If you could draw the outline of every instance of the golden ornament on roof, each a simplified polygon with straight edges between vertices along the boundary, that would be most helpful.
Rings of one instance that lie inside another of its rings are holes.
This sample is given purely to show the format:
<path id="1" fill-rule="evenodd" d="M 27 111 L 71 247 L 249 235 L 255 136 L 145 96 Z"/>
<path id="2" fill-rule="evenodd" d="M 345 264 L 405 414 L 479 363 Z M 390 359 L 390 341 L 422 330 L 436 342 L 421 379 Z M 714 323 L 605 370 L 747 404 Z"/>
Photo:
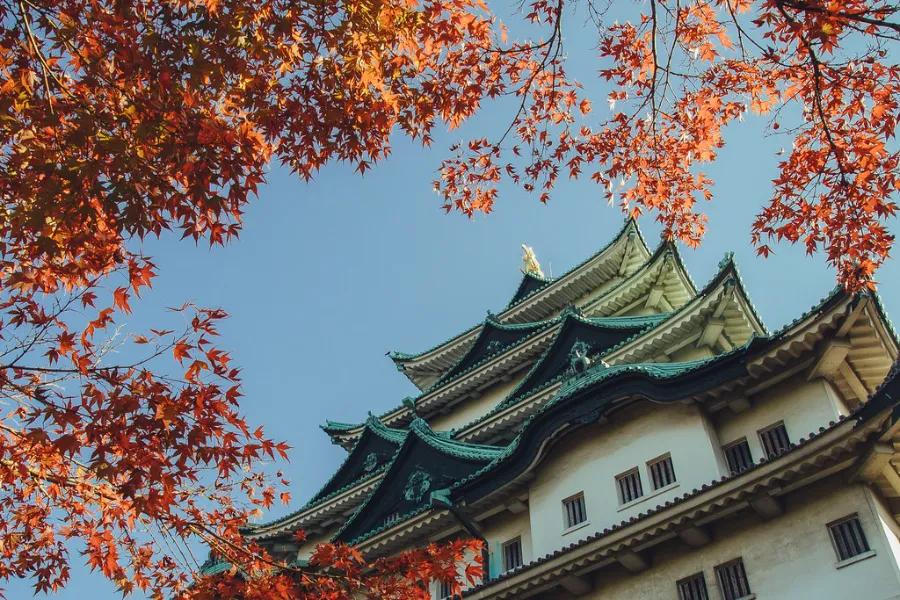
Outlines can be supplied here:
<path id="1" fill-rule="evenodd" d="M 539 276 L 543 279 L 544 275 L 541 269 L 540 265 L 536 258 L 535 254 L 532 248 L 522 244 L 522 247 L 524 251 L 522 258 L 525 268 L 520 270 L 524 273 L 531 273 Z"/>

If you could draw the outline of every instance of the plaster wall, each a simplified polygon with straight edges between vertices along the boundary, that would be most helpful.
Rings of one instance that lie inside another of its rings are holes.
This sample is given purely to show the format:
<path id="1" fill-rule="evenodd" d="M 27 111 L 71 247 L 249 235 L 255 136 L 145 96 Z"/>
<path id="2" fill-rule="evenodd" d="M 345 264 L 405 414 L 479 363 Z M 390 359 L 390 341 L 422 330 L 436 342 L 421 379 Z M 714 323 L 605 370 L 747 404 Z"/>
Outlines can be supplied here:
<path id="1" fill-rule="evenodd" d="M 532 548 L 533 555 L 541 556 L 633 516 L 720 476 L 719 442 L 710 436 L 714 431 L 696 406 L 672 405 L 658 405 L 642 402 L 614 416 L 608 424 L 586 426 L 564 438 L 550 450 L 549 456 L 536 469 L 536 476 L 529 490 Z M 667 453 L 671 454 L 677 482 L 658 491 L 653 491 L 647 463 Z M 635 468 L 639 468 L 644 496 L 633 502 L 620 506 L 617 488 L 616 476 Z M 578 527 L 564 532 L 564 513 L 562 501 L 580 492 L 584 493 L 588 522 Z"/>
<path id="2" fill-rule="evenodd" d="M 582 306 L 606 293 L 609 290 L 621 282 L 623 278 L 618 276 L 614 276 L 586 294 L 573 301 L 578 306 Z M 553 314 L 558 315 L 561 310 Z"/>
<path id="3" fill-rule="evenodd" d="M 801 373 L 751 397 L 752 406 L 748 410 L 736 415 L 730 410 L 723 410 L 717 415 L 716 424 L 720 441 L 725 445 L 746 437 L 754 461 L 758 462 L 763 455 L 758 431 L 783 420 L 789 438 L 792 443 L 798 442 L 801 437 L 806 438 L 808 434 L 828 425 L 830 421 L 836 421 L 840 413 L 826 382 L 820 378 L 807 383 L 805 375 Z"/>
<path id="4" fill-rule="evenodd" d="M 449 414 L 433 417 L 429 423 L 432 428 L 438 431 L 444 431 L 464 426 L 487 413 L 503 401 L 527 373 L 527 367 L 514 375 L 511 381 L 495 383 L 484 390 L 482 395 L 476 399 L 469 398 L 454 406 Z"/>
<path id="5" fill-rule="evenodd" d="M 490 573 L 493 578 L 503 571 L 503 561 L 502 550 L 503 544 L 519 537 L 521 541 L 523 564 L 530 562 L 534 557 L 532 550 L 531 528 L 528 511 L 517 514 L 508 511 L 504 511 L 481 524 L 484 537 L 487 541 L 490 555 L 489 564 Z"/>
<path id="6" fill-rule="evenodd" d="M 883 535 L 880 521 L 867 500 L 867 491 L 862 484 L 845 485 L 839 475 L 785 498 L 786 513 L 770 521 L 762 521 L 749 510 L 741 511 L 713 529 L 713 543 L 697 550 L 690 550 L 680 541 L 672 541 L 652 553 L 650 569 L 635 576 L 620 568 L 600 571 L 594 576 L 594 591 L 584 598 L 610 600 L 631 600 L 637 598 L 678 599 L 676 582 L 699 572 L 703 573 L 711 599 L 721 599 L 714 570 L 715 566 L 739 557 L 743 560 L 753 597 L 769 600 L 817 599 L 822 600 L 855 598 L 877 600 L 900 598 L 900 584 L 893 551 Z M 826 525 L 857 512 L 874 556 L 838 568 L 836 556 Z"/>
<path id="7" fill-rule="evenodd" d="M 336 527 L 328 532 L 316 535 L 308 535 L 305 543 L 300 548 L 298 554 L 298 560 L 304 560 L 309 558 L 313 553 L 317 544 L 327 543 L 337 530 Z"/>
<path id="8" fill-rule="evenodd" d="M 671 362 L 691 361 L 713 357 L 713 352 L 708 346 L 698 347 L 693 343 L 691 343 L 673 353 L 669 357 Z"/>
<path id="9" fill-rule="evenodd" d="M 663 312 L 662 309 L 649 308 L 642 304 L 634 307 L 622 314 L 622 316 L 640 316 L 658 314 L 661 312 Z"/>

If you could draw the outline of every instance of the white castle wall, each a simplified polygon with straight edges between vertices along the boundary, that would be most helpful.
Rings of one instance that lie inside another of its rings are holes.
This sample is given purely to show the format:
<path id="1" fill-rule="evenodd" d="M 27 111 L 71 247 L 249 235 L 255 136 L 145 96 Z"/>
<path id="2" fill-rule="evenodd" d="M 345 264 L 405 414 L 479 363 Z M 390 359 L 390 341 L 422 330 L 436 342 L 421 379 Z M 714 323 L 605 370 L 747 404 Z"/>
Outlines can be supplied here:
<path id="1" fill-rule="evenodd" d="M 594 578 L 594 591 L 584 598 L 610 600 L 631 600 L 637 598 L 677 598 L 676 582 L 702 571 L 707 584 L 710 598 L 721 598 L 713 567 L 735 558 L 743 558 L 753 597 L 768 600 L 812 600 L 849 599 L 883 600 L 900 598 L 900 576 L 893 551 L 867 496 L 871 494 L 862 484 L 847 485 L 840 474 L 787 497 L 785 504 L 786 513 L 770 521 L 763 521 L 747 510 L 713 529 L 713 543 L 693 551 L 682 543 L 674 542 L 652 553 L 650 569 L 635 576 L 621 569 L 599 571 Z M 853 513 L 858 514 L 874 556 L 839 568 L 826 525 Z"/>
<path id="2" fill-rule="evenodd" d="M 438 431 L 445 431 L 463 426 L 486 414 L 506 398 L 506 397 L 522 379 L 527 372 L 527 368 L 520 371 L 508 382 L 501 382 L 488 387 L 478 399 L 469 398 L 454 406 L 451 413 L 430 418 L 429 426 Z"/>
<path id="3" fill-rule="evenodd" d="M 801 437 L 807 438 L 809 433 L 817 431 L 821 427 L 827 427 L 830 421 L 836 421 L 840 413 L 826 382 L 820 378 L 807 383 L 805 374 L 799 374 L 755 395 L 751 398 L 752 406 L 747 410 L 735 416 L 728 408 L 720 412 L 715 419 L 721 444 L 728 444 L 743 437 L 747 438 L 753 459 L 758 462 L 763 455 L 758 434 L 759 430 L 783 420 L 791 443 L 797 443 Z"/>
<path id="4" fill-rule="evenodd" d="M 679 404 L 669 405 L 654 405 L 643 403 L 614 417 L 609 424 L 588 426 L 564 439 L 551 450 L 551 455 L 536 469 L 536 477 L 529 490 L 531 529 L 535 555 L 540 556 L 637 514 L 720 476 L 717 455 L 718 445 L 711 437 L 703 415 L 698 408 Z M 637 501 L 623 507 L 619 506 L 615 476 L 639 466 L 645 495 Z M 653 492 L 646 462 L 671 452 L 677 482 L 659 492 Z M 564 516 L 562 500 L 579 492 L 584 492 L 588 523 L 575 530 L 564 531 Z"/>

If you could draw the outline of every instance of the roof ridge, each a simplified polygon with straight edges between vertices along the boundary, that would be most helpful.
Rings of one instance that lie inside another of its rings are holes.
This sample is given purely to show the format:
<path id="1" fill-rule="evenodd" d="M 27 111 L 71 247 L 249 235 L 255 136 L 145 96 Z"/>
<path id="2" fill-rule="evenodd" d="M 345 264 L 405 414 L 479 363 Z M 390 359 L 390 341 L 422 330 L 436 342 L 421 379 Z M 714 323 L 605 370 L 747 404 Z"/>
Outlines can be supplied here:
<path id="1" fill-rule="evenodd" d="M 637 222 L 633 217 L 627 217 L 622 227 L 609 242 L 584 260 L 557 277 L 548 279 L 549 284 L 560 280 L 601 254 L 615 244 L 629 228 L 633 227 L 637 238 L 647 247 Z M 465 330 L 426 350 L 414 354 L 395 351 L 390 351 L 386 354 L 396 362 L 397 360 L 404 361 L 411 360 L 438 349 L 452 341 L 477 329 L 482 324 L 480 323 Z M 544 288 L 542 287 L 520 299 L 514 304 L 507 305 L 500 314 L 501 315 L 530 296 Z"/>
<path id="2" fill-rule="evenodd" d="M 598 356 L 601 358 L 621 348 L 657 328 L 683 311 L 692 301 L 709 293 L 727 270 L 730 265 L 737 269 L 733 259 L 733 253 L 726 253 L 726 257 L 719 263 L 719 269 L 701 290 L 696 292 L 694 297 L 676 310 L 665 314 L 666 316 L 651 326 L 640 331 L 616 345 L 605 350 Z M 519 385 L 510 392 L 505 399 L 490 411 L 457 429 L 461 430 L 468 428 L 475 424 L 482 422 L 496 414 L 518 403 L 563 379 L 563 374 L 559 375 L 529 390 L 519 393 L 519 388 L 528 378 L 534 368 L 534 366 L 523 378 Z M 553 346 L 559 336 L 559 332 L 551 344 L 535 365 L 536 367 Z M 675 243 L 664 241 L 654 254 L 667 245 Z M 615 287 L 607 291 L 612 292 Z M 652 257 L 647 264 L 653 261 Z M 750 339 L 754 339 L 755 333 Z"/>

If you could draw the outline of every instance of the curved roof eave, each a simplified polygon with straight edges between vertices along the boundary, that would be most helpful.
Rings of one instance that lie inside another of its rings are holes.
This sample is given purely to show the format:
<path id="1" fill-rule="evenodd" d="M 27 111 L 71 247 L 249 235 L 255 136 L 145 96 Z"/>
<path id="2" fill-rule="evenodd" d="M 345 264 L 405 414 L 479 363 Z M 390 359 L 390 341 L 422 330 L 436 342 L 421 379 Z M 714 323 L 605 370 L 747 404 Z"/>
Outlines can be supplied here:
<path id="1" fill-rule="evenodd" d="M 472 444 L 454 440 L 449 437 L 431 429 L 426 422 L 421 419 L 415 419 L 410 425 L 409 434 L 386 466 L 384 476 L 378 483 L 376 487 L 333 536 L 331 541 L 337 541 L 349 527 L 361 517 L 369 503 L 378 496 L 385 483 L 391 479 L 391 474 L 401 468 L 402 457 L 415 442 L 422 442 L 437 451 L 462 460 L 479 461 L 489 464 L 505 452 L 505 448 L 480 444 Z M 378 527 L 352 540 L 353 545 L 378 532 Z M 404 515 L 396 523 L 398 523 L 422 511 L 418 510 Z"/>
<path id="2" fill-rule="evenodd" d="M 641 246 L 644 253 L 650 254 L 645 241 L 636 221 L 632 218 L 628 218 L 622 227 L 609 243 L 585 260 L 571 268 L 559 277 L 547 280 L 547 285 L 535 290 L 531 293 L 508 305 L 499 316 L 501 320 L 510 311 L 526 300 L 533 299 L 536 294 L 546 291 L 564 281 L 569 276 L 581 268 L 598 258 L 624 239 L 630 231 L 634 231 L 634 237 Z M 405 366 L 409 363 L 422 359 L 461 339 L 477 330 L 481 324 L 472 327 L 459 334 L 424 351 L 412 354 L 392 351 L 387 355 L 399 366 Z"/>

